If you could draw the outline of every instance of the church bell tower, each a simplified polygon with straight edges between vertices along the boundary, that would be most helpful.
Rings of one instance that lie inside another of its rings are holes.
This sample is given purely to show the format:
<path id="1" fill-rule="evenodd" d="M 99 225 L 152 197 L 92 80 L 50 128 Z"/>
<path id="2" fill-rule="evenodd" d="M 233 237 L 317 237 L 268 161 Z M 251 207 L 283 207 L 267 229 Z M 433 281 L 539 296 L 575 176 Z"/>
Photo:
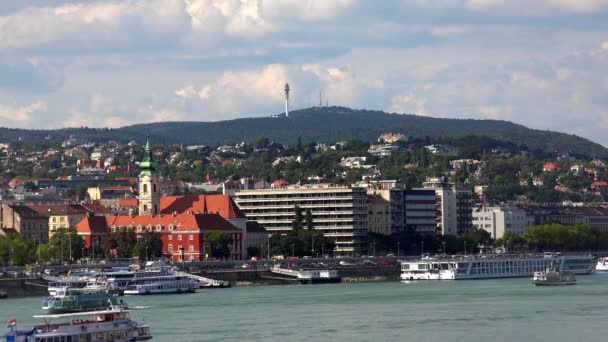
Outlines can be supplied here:
<path id="1" fill-rule="evenodd" d="M 145 152 L 144 157 L 140 164 L 141 171 L 139 175 L 139 215 L 158 215 L 160 212 L 160 195 L 158 187 L 158 179 L 155 173 L 156 168 L 156 164 L 153 160 L 152 152 L 149 139 L 148 137 L 145 147 Z"/>

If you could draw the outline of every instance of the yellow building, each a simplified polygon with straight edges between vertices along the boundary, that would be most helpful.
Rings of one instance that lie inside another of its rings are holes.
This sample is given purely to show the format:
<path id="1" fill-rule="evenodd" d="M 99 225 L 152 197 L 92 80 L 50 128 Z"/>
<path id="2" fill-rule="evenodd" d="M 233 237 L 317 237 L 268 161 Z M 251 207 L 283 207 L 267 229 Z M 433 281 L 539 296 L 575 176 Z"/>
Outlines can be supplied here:
<path id="1" fill-rule="evenodd" d="M 83 206 L 79 204 L 32 204 L 27 206 L 42 215 L 48 216 L 48 234 L 49 240 L 56 230 L 74 227 L 88 214 L 88 210 Z"/>

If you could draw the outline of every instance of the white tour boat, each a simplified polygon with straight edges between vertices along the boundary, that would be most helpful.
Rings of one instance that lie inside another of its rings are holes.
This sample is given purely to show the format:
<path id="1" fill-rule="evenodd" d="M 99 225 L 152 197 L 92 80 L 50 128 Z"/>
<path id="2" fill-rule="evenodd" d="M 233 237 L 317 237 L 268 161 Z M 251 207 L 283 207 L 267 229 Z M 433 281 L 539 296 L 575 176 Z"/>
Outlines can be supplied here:
<path id="1" fill-rule="evenodd" d="M 576 280 L 575 276 L 572 272 L 566 271 L 557 271 L 552 269 L 548 269 L 547 271 L 534 272 L 532 280 L 533 285 L 538 286 L 551 286 L 572 285 L 576 284 Z"/>
<path id="2" fill-rule="evenodd" d="M 536 272 L 543 271 L 550 267 L 555 266 L 558 271 L 567 271 L 577 274 L 591 274 L 595 269 L 595 262 L 592 256 L 582 255 L 570 255 L 566 256 L 550 253 L 542 255 L 485 255 L 481 256 L 432 258 L 415 261 L 401 261 L 401 280 L 444 280 L 479 279 L 518 277 L 530 277 Z"/>
<path id="3" fill-rule="evenodd" d="M 608 272 L 608 257 L 603 257 L 605 258 L 599 258 L 596 265 L 596 271 L 601 272 Z"/>
<path id="4" fill-rule="evenodd" d="M 82 288 L 86 287 L 86 286 L 89 281 L 89 277 L 64 277 L 62 278 L 57 278 L 54 280 L 50 280 L 48 284 L 48 288 L 47 289 L 50 296 L 55 296 L 59 290 L 63 290 L 67 288 Z"/>
<path id="5" fill-rule="evenodd" d="M 124 291 L 124 295 L 136 295 L 159 294 L 182 293 L 193 293 L 199 288 L 199 284 L 186 275 L 165 275 L 167 276 L 144 277 L 133 279 Z"/>
<path id="6" fill-rule="evenodd" d="M 52 342 L 56 341 L 85 342 L 125 342 L 152 339 L 149 325 L 136 322 L 130 319 L 129 310 L 114 308 L 109 310 L 63 314 L 34 316 L 34 318 L 42 318 L 45 323 L 28 330 L 19 330 L 13 329 L 5 335 L 5 341 L 24 342 Z M 52 323 L 56 319 L 69 319 L 63 323 Z M 16 321 L 11 320 L 12 326 L 16 326 Z"/>

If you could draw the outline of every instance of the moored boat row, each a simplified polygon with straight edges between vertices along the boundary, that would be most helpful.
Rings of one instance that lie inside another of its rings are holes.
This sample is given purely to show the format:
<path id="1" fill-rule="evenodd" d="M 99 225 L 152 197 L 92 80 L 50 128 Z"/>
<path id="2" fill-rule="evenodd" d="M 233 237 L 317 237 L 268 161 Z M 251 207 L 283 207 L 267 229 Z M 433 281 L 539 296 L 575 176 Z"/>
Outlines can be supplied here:
<path id="1" fill-rule="evenodd" d="M 401 280 L 445 280 L 501 278 L 516 277 L 530 277 L 536 272 L 540 272 L 554 266 L 558 271 L 567 271 L 576 274 L 591 274 L 595 269 L 595 262 L 593 257 L 588 255 L 574 255 L 564 256 L 556 254 L 546 254 L 542 255 L 506 255 L 459 257 L 428 259 L 401 262 Z"/>

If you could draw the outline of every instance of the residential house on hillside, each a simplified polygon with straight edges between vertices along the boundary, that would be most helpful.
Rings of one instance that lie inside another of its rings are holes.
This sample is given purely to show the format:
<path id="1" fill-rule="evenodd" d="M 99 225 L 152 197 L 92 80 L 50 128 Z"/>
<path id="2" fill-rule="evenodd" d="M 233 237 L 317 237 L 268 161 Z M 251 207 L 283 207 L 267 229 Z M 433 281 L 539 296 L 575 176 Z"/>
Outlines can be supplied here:
<path id="1" fill-rule="evenodd" d="M 407 136 L 399 133 L 384 133 L 379 136 L 378 141 L 379 142 L 385 142 L 391 144 L 397 143 L 399 141 L 407 142 L 409 139 Z"/>
<path id="2" fill-rule="evenodd" d="M 344 167 L 351 168 L 362 168 L 366 169 L 374 167 L 374 165 L 370 164 L 369 165 L 365 164 L 367 159 L 366 157 L 343 157 L 341 160 L 340 165 Z"/>
<path id="3" fill-rule="evenodd" d="M 435 144 L 431 145 L 425 146 L 425 150 L 426 149 L 433 154 L 455 154 L 457 153 L 457 149 L 452 146 L 448 145 L 440 144 Z"/>

